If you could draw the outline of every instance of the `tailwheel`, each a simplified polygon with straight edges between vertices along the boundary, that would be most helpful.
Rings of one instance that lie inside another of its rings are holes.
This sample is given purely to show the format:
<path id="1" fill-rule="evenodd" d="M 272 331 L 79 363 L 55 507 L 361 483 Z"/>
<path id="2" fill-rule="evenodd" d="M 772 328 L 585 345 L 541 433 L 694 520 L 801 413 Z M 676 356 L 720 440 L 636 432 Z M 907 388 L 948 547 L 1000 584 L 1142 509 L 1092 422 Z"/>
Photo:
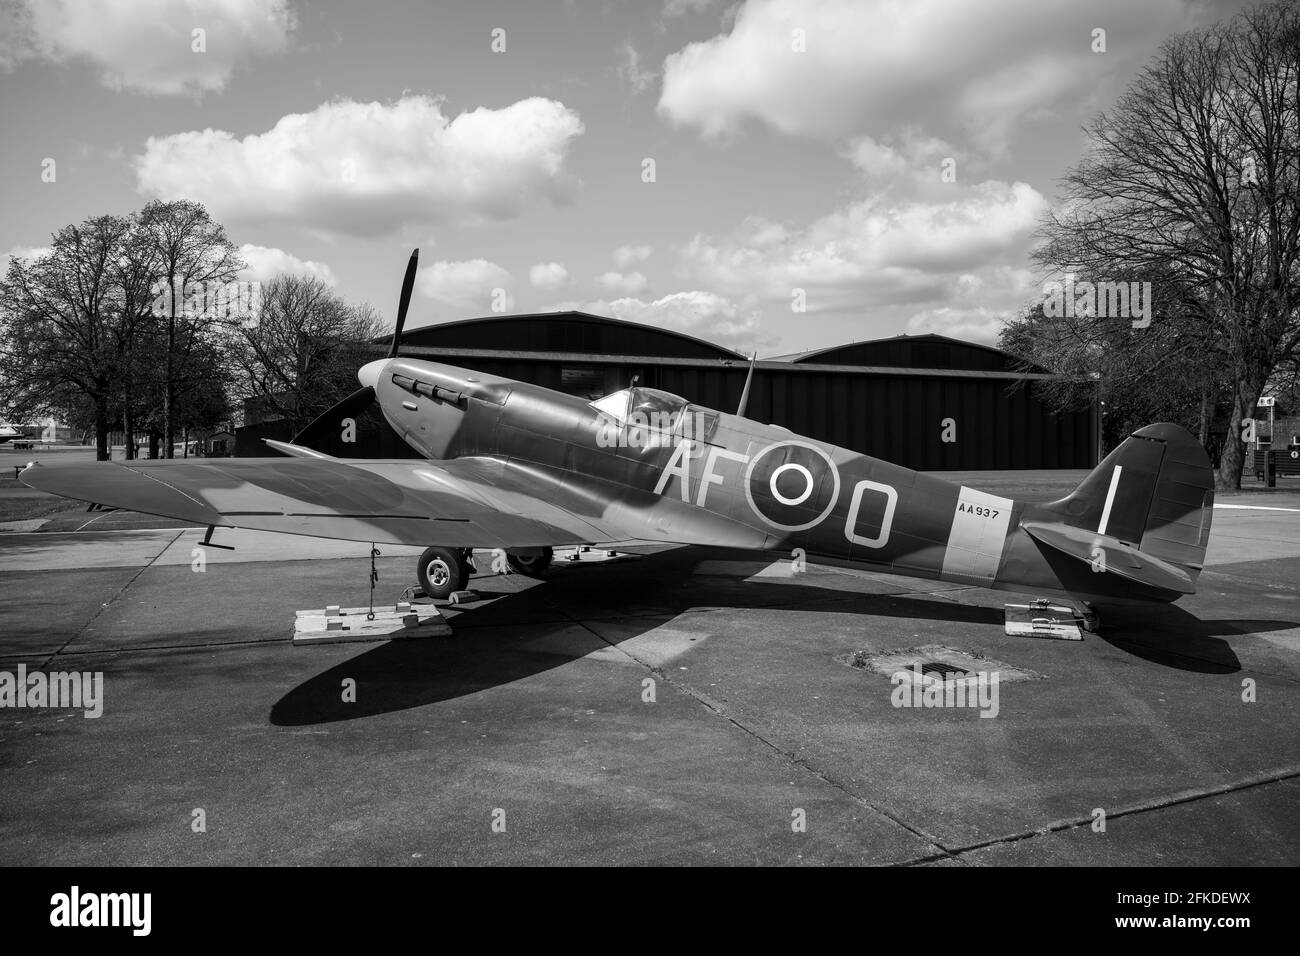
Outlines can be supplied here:
<path id="1" fill-rule="evenodd" d="M 436 600 L 446 600 L 453 592 L 465 589 L 472 570 L 464 550 L 434 546 L 426 549 L 419 558 L 417 570 L 418 581 L 426 596 Z"/>
<path id="2" fill-rule="evenodd" d="M 512 570 L 522 575 L 535 578 L 539 578 L 543 576 L 551 564 L 553 556 L 552 547 L 548 547 L 511 550 L 506 552 L 507 562 Z"/>

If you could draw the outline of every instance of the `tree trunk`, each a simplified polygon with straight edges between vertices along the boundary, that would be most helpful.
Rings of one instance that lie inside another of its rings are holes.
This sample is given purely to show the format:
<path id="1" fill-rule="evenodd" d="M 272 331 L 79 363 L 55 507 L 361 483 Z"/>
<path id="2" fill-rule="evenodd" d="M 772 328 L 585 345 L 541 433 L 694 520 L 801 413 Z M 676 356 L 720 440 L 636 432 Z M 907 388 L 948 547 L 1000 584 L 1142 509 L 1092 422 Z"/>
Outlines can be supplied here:
<path id="1" fill-rule="evenodd" d="M 124 398 L 123 416 L 124 438 L 124 459 L 131 460 L 136 458 L 134 422 L 131 406 L 130 388 L 127 388 Z"/>
<path id="2" fill-rule="evenodd" d="M 96 451 L 97 461 L 108 461 L 111 457 L 109 442 L 108 414 L 104 401 L 97 401 L 95 415 Z"/>
<path id="3" fill-rule="evenodd" d="M 148 434 L 149 442 L 148 446 L 149 450 L 148 455 L 149 459 L 154 460 L 159 459 L 159 434 L 157 430 L 151 427 Z"/>
<path id="4" fill-rule="evenodd" d="M 1212 389 L 1207 386 L 1202 395 L 1198 428 L 1198 439 L 1203 447 L 1208 447 L 1215 403 L 1212 397 Z"/>
<path id="5" fill-rule="evenodd" d="M 1245 458 L 1244 445 L 1240 437 L 1240 427 L 1241 417 L 1234 411 L 1229 426 L 1230 431 L 1225 439 L 1218 467 L 1215 473 L 1215 491 L 1233 491 L 1240 490 L 1241 475 Z"/>
<path id="6" fill-rule="evenodd" d="M 171 307 L 168 315 L 166 356 L 165 365 L 163 423 L 164 457 L 169 459 L 174 457 L 174 424 L 172 419 L 174 400 L 174 367 L 173 356 L 175 341 L 175 330 L 177 303 L 177 293 L 174 275 L 169 277 L 170 299 Z"/>
<path id="7" fill-rule="evenodd" d="M 1259 377 L 1257 385 L 1253 375 L 1237 384 L 1231 413 L 1218 467 L 1215 473 L 1215 491 L 1240 491 L 1242 472 L 1245 460 L 1245 444 L 1242 439 L 1242 424 L 1245 419 L 1250 418 L 1263 387 L 1266 376 Z"/>

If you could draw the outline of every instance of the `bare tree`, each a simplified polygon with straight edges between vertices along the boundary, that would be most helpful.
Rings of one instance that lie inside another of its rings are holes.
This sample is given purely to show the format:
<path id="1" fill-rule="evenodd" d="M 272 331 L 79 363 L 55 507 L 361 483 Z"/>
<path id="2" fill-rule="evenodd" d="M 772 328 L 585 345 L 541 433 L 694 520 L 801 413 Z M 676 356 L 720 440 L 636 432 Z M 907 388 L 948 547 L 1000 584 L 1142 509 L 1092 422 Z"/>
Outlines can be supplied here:
<path id="1" fill-rule="evenodd" d="M 1125 316 L 1076 311 L 1071 315 L 1048 315 L 1041 301 L 1006 323 L 1000 333 L 1000 348 L 1020 358 L 1026 371 L 1054 370 L 1066 377 L 1035 382 L 1034 391 L 1057 408 L 1084 408 L 1100 403 L 1103 445 L 1110 449 L 1137 428 L 1154 421 L 1175 421 L 1189 428 L 1209 448 L 1213 443 L 1213 420 L 1221 405 L 1220 396 L 1231 389 L 1221 348 L 1204 323 L 1187 320 L 1187 306 L 1178 295 L 1177 278 L 1166 271 L 1155 272 L 1151 281 L 1150 324 Z M 1132 274 L 1111 275 L 1114 282 L 1138 282 Z"/>
<path id="2" fill-rule="evenodd" d="M 186 361 L 215 318 L 201 310 L 195 315 L 186 306 L 194 288 L 232 281 L 242 264 L 223 227 L 211 219 L 202 204 L 185 200 L 166 202 L 156 200 L 147 204 L 140 214 L 141 227 L 151 244 L 164 299 L 163 336 L 163 437 L 166 457 L 172 458 L 175 432 L 174 410 L 178 387 L 185 376 Z"/>
<path id="3" fill-rule="evenodd" d="M 54 233 L 50 253 L 33 260 L 13 259 L 0 288 L 0 338 L 5 344 L 0 356 L 7 402 L 17 411 L 50 411 L 76 407 L 83 398 L 92 405 L 98 460 L 109 459 L 108 432 L 123 359 L 119 329 L 122 297 L 114 279 L 131 233 L 131 221 L 121 216 L 98 216 Z"/>
<path id="4" fill-rule="evenodd" d="M 159 380 L 155 359 L 157 334 L 160 318 L 155 307 L 157 296 L 158 256 L 151 236 L 141 226 L 136 216 L 123 239 L 121 253 L 112 266 L 110 277 L 118 301 L 118 313 L 113 332 L 119 357 L 117 386 L 122 428 L 125 439 L 124 455 L 128 460 L 136 457 L 136 436 L 142 399 Z"/>
<path id="5" fill-rule="evenodd" d="M 1215 484 L 1221 489 L 1238 488 L 1244 456 L 1241 428 L 1275 369 L 1295 359 L 1300 342 L 1300 8 L 1283 0 L 1250 9 L 1222 25 L 1170 38 L 1111 111 L 1098 115 L 1086 129 L 1091 150 L 1064 180 L 1064 205 L 1046 222 L 1040 260 L 1053 269 L 1098 279 L 1122 275 L 1161 276 L 1167 320 L 1181 325 L 1183 346 L 1202 349 L 1208 366 L 1220 368 L 1227 391 L 1227 437 L 1220 455 Z M 1214 407 L 1215 376 L 1205 376 L 1201 407 Z M 1166 374 L 1150 368 L 1142 374 Z"/>
<path id="6" fill-rule="evenodd" d="M 317 277 L 283 274 L 262 285 L 259 310 L 253 322 L 238 331 L 229 350 L 239 397 L 255 401 L 266 415 L 282 417 L 297 431 L 320 413 L 356 389 L 356 369 L 371 357 L 372 341 L 383 333 L 383 322 L 370 305 L 350 306 Z"/>

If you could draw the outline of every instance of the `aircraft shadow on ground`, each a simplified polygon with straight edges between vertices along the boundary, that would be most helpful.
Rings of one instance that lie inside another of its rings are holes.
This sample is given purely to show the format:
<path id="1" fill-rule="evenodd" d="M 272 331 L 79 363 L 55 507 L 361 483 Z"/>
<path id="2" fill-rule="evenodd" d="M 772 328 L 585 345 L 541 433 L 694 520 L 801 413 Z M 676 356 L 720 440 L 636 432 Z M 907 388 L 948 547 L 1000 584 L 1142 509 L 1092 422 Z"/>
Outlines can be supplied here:
<path id="1" fill-rule="evenodd" d="M 1201 619 L 1177 605 L 1155 608 L 1136 608 L 1112 611 L 1103 615 L 1103 627 L 1096 636 L 1120 650 L 1150 662 L 1185 671 L 1210 674 L 1235 673 L 1241 671 L 1241 663 L 1231 645 L 1222 636 L 1239 636 L 1300 627 L 1300 622 L 1260 619 Z"/>
<path id="2" fill-rule="evenodd" d="M 1001 610 L 900 593 L 864 594 L 857 578 L 829 573 L 824 579 L 840 587 L 819 586 L 807 574 L 795 579 L 769 578 L 746 581 L 743 574 L 699 574 L 696 569 L 703 560 L 731 558 L 757 571 L 771 563 L 750 553 L 691 547 L 650 555 L 636 561 L 558 567 L 545 581 L 515 592 L 491 586 L 492 578 L 475 578 L 471 586 L 488 601 L 454 615 L 452 637 L 413 641 L 393 641 L 374 646 L 296 686 L 272 706 L 270 718 L 274 725 L 299 726 L 363 718 L 462 697 L 544 672 L 660 627 L 683 613 L 716 609 L 750 609 L 811 610 L 981 625 L 1001 625 Z M 617 636 L 599 636 L 579 621 L 616 622 Z M 346 677 L 357 681 L 357 702 L 343 703 L 339 687 Z M 568 615 L 563 608 L 576 605 L 583 609 L 579 618 Z"/>
<path id="3" fill-rule="evenodd" d="M 756 571 L 770 563 L 747 553 L 692 547 L 647 556 L 637 561 L 557 567 L 546 580 L 518 591 L 491 586 L 492 578 L 475 578 L 471 585 L 486 601 L 454 615 L 452 637 L 390 642 L 373 646 L 296 686 L 271 707 L 270 721 L 277 726 L 302 726 L 364 718 L 459 698 L 535 675 L 647 633 L 690 611 L 770 609 L 820 611 L 998 627 L 1003 625 L 1003 610 L 908 593 L 863 593 L 860 579 L 838 574 L 745 580 L 746 573 L 698 573 L 704 559 L 730 558 Z M 1276 621 L 1202 621 L 1175 607 L 1128 612 L 1114 619 L 1113 632 L 1097 635 L 1119 649 L 1163 666 L 1206 673 L 1232 673 L 1241 667 L 1229 644 L 1217 637 L 1296 626 Z M 339 691 L 345 677 L 357 682 L 357 701 L 345 704 Z M 580 621 L 611 623 L 598 635 Z M 581 616 L 569 616 L 566 606 L 581 606 Z"/>

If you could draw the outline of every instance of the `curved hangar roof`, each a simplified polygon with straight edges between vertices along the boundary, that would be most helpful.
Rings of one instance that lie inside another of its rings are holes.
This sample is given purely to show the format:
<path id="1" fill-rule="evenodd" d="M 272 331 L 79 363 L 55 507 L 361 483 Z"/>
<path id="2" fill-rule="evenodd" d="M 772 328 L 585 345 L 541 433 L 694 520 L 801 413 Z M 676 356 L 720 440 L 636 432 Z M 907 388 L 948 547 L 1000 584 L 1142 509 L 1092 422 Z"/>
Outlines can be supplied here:
<path id="1" fill-rule="evenodd" d="M 770 361 L 782 361 L 798 364 L 967 370 L 997 372 L 1017 372 L 1026 370 L 1014 356 L 995 348 L 955 339 L 935 333 L 917 335 L 902 335 L 841 345 L 799 353 L 773 357 Z"/>
<path id="2" fill-rule="evenodd" d="M 426 326 L 405 331 L 401 340 L 404 346 L 436 348 L 536 352 L 559 352 L 619 356 L 653 356 L 748 361 L 745 356 L 715 344 L 676 331 L 575 311 L 476 318 Z"/>

